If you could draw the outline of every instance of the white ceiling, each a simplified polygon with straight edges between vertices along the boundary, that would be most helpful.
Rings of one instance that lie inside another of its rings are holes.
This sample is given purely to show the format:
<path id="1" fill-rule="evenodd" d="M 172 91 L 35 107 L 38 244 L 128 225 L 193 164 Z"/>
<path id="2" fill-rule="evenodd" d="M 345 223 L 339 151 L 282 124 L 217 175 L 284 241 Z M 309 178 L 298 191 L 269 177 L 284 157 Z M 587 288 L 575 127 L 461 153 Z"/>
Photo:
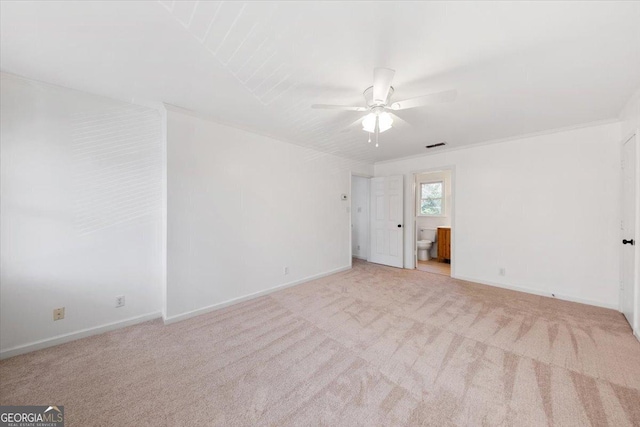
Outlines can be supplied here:
<path id="1" fill-rule="evenodd" d="M 425 145 L 443 141 L 454 147 L 614 118 L 640 83 L 640 2 L 431 2 L 427 3 L 301 2 L 209 2 L 205 1 L 71 2 L 0 2 L 1 69 L 6 72 L 115 98 L 165 102 L 202 113 L 219 121 L 350 158 L 375 161 L 423 153 Z M 389 130 L 381 135 L 379 149 L 366 142 L 367 134 L 352 124 L 359 113 L 311 110 L 311 103 L 365 104 L 361 92 L 372 83 L 372 71 L 377 65 L 397 69 L 394 84 L 396 101 L 433 92 L 455 88 L 460 92 L 455 103 L 421 108 L 397 113 L 413 126 Z"/>

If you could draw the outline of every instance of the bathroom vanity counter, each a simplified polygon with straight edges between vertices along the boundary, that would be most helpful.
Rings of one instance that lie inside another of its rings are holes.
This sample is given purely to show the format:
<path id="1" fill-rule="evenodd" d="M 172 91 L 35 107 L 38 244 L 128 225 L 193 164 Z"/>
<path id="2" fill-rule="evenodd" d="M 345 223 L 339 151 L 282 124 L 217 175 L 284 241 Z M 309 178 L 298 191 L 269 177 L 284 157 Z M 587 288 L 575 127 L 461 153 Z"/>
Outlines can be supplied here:
<path id="1" fill-rule="evenodd" d="M 451 256 L 450 254 L 451 226 L 440 226 L 437 230 L 437 248 L 438 260 L 439 262 L 450 261 Z"/>

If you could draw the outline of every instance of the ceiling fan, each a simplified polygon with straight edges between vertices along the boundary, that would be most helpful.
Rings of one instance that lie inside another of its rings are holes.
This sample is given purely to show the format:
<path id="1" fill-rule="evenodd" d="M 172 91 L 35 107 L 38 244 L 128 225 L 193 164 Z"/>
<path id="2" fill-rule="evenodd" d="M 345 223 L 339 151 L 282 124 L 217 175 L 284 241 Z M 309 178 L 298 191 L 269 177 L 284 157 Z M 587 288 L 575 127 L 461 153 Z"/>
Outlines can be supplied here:
<path id="1" fill-rule="evenodd" d="M 376 148 L 379 133 L 384 132 L 392 127 L 394 120 L 404 122 L 392 112 L 429 105 L 454 101 L 457 96 L 457 90 L 450 90 L 439 92 L 391 103 L 391 98 L 395 90 L 391 85 L 396 70 L 385 68 L 374 68 L 373 79 L 373 86 L 368 87 L 363 93 L 367 106 L 352 106 L 321 104 L 311 105 L 315 109 L 328 109 L 359 112 L 368 112 L 362 120 L 363 130 L 369 133 L 369 142 L 371 142 L 371 133 L 376 135 Z"/>

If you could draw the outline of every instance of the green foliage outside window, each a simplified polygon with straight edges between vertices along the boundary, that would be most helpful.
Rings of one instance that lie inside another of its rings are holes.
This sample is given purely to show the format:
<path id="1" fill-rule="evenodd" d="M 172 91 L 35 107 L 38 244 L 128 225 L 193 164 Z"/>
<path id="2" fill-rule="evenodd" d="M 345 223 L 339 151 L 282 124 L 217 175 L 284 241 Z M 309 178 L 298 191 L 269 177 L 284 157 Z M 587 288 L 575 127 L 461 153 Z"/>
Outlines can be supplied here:
<path id="1" fill-rule="evenodd" d="M 443 215 L 443 182 L 434 182 L 430 183 L 421 183 L 421 192 L 420 215 Z"/>

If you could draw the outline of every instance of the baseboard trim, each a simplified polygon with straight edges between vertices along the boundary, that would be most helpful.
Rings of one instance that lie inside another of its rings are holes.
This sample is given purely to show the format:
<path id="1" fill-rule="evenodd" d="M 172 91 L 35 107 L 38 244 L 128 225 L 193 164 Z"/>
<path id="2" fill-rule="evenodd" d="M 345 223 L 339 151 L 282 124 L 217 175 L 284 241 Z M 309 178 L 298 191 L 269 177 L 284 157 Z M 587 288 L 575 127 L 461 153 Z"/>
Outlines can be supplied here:
<path id="1" fill-rule="evenodd" d="M 352 255 L 352 258 L 355 258 L 360 259 L 366 261 L 367 259 L 367 257 L 366 256 Z"/>
<path id="2" fill-rule="evenodd" d="M 518 286 L 509 285 L 493 282 L 478 279 L 474 278 L 457 275 L 453 278 L 460 280 L 468 281 L 490 286 L 522 292 L 537 295 L 573 302 L 589 305 L 610 309 L 617 310 L 619 311 L 619 306 L 616 304 L 608 304 L 586 299 L 555 293 L 555 297 L 550 293 L 530 288 Z"/>
<path id="3" fill-rule="evenodd" d="M 232 299 L 180 314 L 166 317 L 164 320 L 165 325 L 167 325 L 178 322 L 227 307 L 232 305 L 259 297 L 287 288 L 295 286 L 314 280 L 334 274 L 349 270 L 353 267 L 348 265 L 330 271 L 311 276 L 298 280 L 279 285 L 268 289 Z"/>
<path id="4" fill-rule="evenodd" d="M 133 325 L 144 322 L 160 318 L 163 316 L 160 312 L 154 312 L 99 326 L 56 336 L 55 337 L 39 340 L 34 342 L 0 351 L 0 360 L 42 349 L 55 346 L 80 339 Z"/>

